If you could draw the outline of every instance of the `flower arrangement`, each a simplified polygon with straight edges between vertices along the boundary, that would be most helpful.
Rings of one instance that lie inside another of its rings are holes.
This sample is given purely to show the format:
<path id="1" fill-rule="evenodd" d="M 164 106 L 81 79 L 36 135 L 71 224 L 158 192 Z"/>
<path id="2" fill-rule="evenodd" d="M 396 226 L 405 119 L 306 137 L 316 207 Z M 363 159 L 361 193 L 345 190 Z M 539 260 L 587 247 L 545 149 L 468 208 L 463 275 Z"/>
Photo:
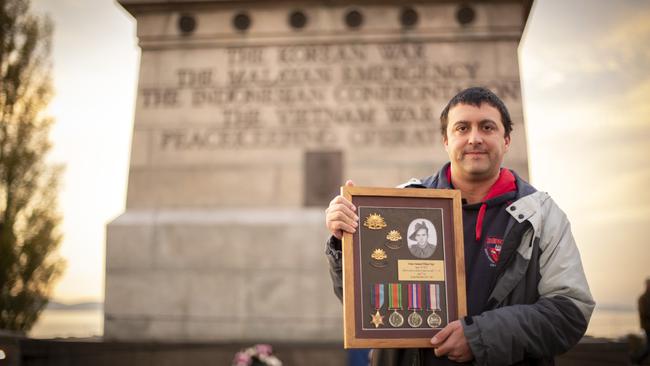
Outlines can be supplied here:
<path id="1" fill-rule="evenodd" d="M 282 366 L 282 362 L 272 354 L 273 351 L 271 345 L 265 344 L 258 344 L 236 353 L 231 366 L 256 366 L 260 365 L 273 366 Z"/>

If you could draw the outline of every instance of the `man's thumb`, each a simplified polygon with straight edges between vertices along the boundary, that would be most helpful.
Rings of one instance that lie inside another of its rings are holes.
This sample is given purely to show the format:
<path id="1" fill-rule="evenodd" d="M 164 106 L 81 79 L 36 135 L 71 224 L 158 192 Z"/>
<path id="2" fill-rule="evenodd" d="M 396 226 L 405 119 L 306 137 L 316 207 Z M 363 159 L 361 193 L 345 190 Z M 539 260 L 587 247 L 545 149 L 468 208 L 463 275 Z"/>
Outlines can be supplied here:
<path id="1" fill-rule="evenodd" d="M 352 187 L 354 186 L 354 182 L 351 180 L 347 180 L 345 184 L 345 186 Z"/>

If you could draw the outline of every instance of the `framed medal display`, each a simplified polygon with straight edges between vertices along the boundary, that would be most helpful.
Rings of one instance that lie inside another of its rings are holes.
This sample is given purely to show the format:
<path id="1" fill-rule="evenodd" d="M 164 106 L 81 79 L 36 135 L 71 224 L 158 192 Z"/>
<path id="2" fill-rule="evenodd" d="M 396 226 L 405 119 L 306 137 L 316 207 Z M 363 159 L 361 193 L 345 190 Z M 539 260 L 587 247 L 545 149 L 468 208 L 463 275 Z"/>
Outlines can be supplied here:
<path id="1" fill-rule="evenodd" d="M 462 213 L 460 192 L 456 190 L 346 187 L 341 188 L 342 195 L 354 204 L 359 220 L 359 226 L 354 234 L 347 233 L 343 236 L 344 348 L 387 348 L 432 347 L 429 340 L 450 322 L 466 315 L 465 279 Z"/>

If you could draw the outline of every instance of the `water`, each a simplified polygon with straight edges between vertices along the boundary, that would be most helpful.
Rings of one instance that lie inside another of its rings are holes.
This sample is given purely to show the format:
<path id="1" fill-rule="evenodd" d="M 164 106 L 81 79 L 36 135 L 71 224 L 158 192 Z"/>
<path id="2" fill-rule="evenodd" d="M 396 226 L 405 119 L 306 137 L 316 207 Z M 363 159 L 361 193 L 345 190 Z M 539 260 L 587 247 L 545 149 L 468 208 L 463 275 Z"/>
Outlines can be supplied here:
<path id="1" fill-rule="evenodd" d="M 33 338 L 97 337 L 103 335 L 103 310 L 99 309 L 91 310 L 59 310 L 47 309 L 42 314 L 40 319 L 29 334 Z M 633 310 L 603 310 L 597 309 L 594 313 L 587 331 L 587 335 L 604 338 L 616 339 L 624 337 L 628 334 L 641 334 L 637 312 Z"/>
<path id="2" fill-rule="evenodd" d="M 33 338 L 49 338 L 82 337 L 80 338 L 101 336 L 103 333 L 103 309 L 83 310 L 65 310 L 45 309 L 42 313 L 40 318 L 29 333 L 29 336 Z"/>
<path id="3" fill-rule="evenodd" d="M 641 335 L 642 333 L 640 326 L 638 311 L 634 310 L 607 310 L 597 309 L 593 314 L 586 334 L 596 337 L 615 339 L 621 338 L 629 334 L 634 334 Z"/>

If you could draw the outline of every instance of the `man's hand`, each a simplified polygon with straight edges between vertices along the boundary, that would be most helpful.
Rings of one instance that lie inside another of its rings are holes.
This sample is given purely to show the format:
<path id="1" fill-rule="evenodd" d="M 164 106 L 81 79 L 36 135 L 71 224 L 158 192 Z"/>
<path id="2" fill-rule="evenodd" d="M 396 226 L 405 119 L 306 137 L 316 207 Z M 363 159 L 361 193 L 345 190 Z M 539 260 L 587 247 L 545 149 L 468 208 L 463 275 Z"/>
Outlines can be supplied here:
<path id="1" fill-rule="evenodd" d="M 341 239 L 344 232 L 353 233 L 355 232 L 358 225 L 358 217 L 355 213 L 356 209 L 352 203 L 340 195 L 338 195 L 330 202 L 329 206 L 326 210 L 326 226 L 336 238 Z M 345 185 L 351 187 L 355 185 L 351 180 L 347 180 Z"/>
<path id="2" fill-rule="evenodd" d="M 457 362 L 466 362 L 472 360 L 474 357 L 472 352 L 466 340 L 462 326 L 459 320 L 457 320 L 450 323 L 431 339 L 431 343 L 434 347 L 435 354 L 439 357 L 446 355 L 450 360 Z"/>

